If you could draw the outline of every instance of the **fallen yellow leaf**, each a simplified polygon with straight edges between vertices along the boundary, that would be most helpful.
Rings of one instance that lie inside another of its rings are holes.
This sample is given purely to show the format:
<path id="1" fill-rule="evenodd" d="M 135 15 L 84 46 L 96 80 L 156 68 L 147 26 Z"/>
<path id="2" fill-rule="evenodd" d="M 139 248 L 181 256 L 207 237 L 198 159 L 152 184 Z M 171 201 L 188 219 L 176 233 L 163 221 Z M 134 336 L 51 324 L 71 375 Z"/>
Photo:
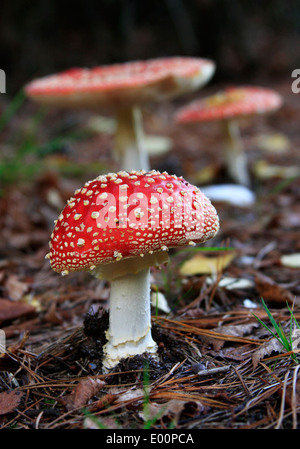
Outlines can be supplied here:
<path id="1" fill-rule="evenodd" d="M 201 253 L 198 253 L 190 259 L 183 263 L 180 269 L 180 274 L 187 276 L 190 276 L 198 274 L 214 274 L 223 271 L 237 255 L 233 250 L 229 252 L 225 252 L 216 256 L 208 256 Z"/>
<path id="2" fill-rule="evenodd" d="M 261 150 L 262 150 L 279 153 L 284 152 L 288 150 L 290 146 L 290 142 L 287 136 L 284 135 L 280 133 L 273 133 L 269 134 L 261 134 L 257 135 L 254 139 L 254 145 L 255 145 Z"/>
<path id="3" fill-rule="evenodd" d="M 193 176 L 193 183 L 197 185 L 202 185 L 208 183 L 209 183 L 214 179 L 216 178 L 218 167 L 216 164 L 212 164 L 197 171 Z"/>
<path id="4" fill-rule="evenodd" d="M 261 160 L 256 162 L 253 166 L 253 170 L 256 176 L 260 179 L 269 179 L 275 177 L 283 178 L 284 179 L 296 177 L 300 176 L 300 168 L 293 166 L 283 166 L 270 164 L 269 165 L 267 161 Z"/>

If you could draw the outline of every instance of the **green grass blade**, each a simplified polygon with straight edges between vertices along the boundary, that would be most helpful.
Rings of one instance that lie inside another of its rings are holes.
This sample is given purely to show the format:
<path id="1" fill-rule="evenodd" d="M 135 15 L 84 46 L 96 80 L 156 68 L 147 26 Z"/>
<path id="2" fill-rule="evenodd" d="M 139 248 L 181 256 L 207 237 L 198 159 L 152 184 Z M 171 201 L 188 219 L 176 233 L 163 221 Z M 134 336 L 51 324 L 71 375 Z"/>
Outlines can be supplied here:
<path id="1" fill-rule="evenodd" d="M 278 339 L 278 338 L 268 326 L 256 315 L 252 312 L 252 314 L 265 329 L 269 331 L 274 338 Z"/>
<path id="2" fill-rule="evenodd" d="M 296 325 L 299 330 L 300 328 L 300 326 L 293 313 L 292 309 L 290 308 L 288 303 L 287 302 L 287 307 L 293 320 Z"/>
<path id="3" fill-rule="evenodd" d="M 277 324 L 274 318 L 270 312 L 262 297 L 262 303 L 264 308 L 273 327 L 276 331 L 277 335 L 260 319 L 253 313 L 253 314 L 263 327 L 268 330 L 273 337 L 277 339 L 277 340 L 285 349 L 289 351 L 290 350 L 290 346 L 286 337 L 282 329 L 282 327 Z"/>
<path id="4" fill-rule="evenodd" d="M 264 301 L 262 297 L 262 300 L 263 306 L 267 314 L 272 325 L 276 331 L 279 337 L 281 337 L 283 333 L 282 330 L 273 317 Z"/>
<path id="5" fill-rule="evenodd" d="M 292 327 L 293 319 L 299 329 L 299 324 L 296 320 L 291 309 L 287 303 L 287 307 L 291 315 L 289 339 L 287 338 L 280 322 L 278 325 L 274 318 L 270 312 L 262 297 L 262 303 L 265 310 L 274 328 L 277 333 L 277 335 L 259 318 L 253 313 L 252 314 L 264 328 L 268 330 L 273 337 L 277 339 L 277 340 L 284 348 L 288 352 L 293 350 L 292 331 L 293 329 Z M 298 359 L 294 353 L 289 354 L 295 363 L 298 363 Z"/>

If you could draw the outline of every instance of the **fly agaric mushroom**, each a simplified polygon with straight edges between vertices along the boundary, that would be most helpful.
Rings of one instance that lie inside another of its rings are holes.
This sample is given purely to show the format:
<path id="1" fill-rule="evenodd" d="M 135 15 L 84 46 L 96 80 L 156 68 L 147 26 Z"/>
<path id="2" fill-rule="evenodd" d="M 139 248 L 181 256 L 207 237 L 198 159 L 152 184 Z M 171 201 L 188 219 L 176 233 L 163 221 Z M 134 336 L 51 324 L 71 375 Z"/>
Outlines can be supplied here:
<path id="1" fill-rule="evenodd" d="M 99 176 L 76 191 L 59 216 L 51 236 L 49 258 L 53 270 L 64 275 L 74 271 L 88 271 L 99 279 L 105 279 L 111 282 L 109 323 L 107 334 L 108 343 L 104 346 L 103 366 L 108 370 L 113 367 L 122 359 L 146 352 L 156 354 L 156 344 L 151 337 L 150 291 L 150 267 L 168 263 L 167 248 L 203 242 L 214 237 L 219 228 L 218 216 L 214 207 L 198 188 L 191 185 L 182 178 L 153 170 L 149 172 L 139 171 L 111 173 Z"/>
<path id="2" fill-rule="evenodd" d="M 42 104 L 70 108 L 80 108 L 97 109 L 102 106 L 114 108 L 118 124 L 115 139 L 114 155 L 116 159 L 120 161 L 121 168 L 128 171 L 142 169 L 149 170 L 149 161 L 145 146 L 140 106 L 146 103 L 168 99 L 196 90 L 206 83 L 214 73 L 215 66 L 212 61 L 200 58 L 174 57 L 96 67 L 91 69 L 84 69 L 76 68 L 35 80 L 25 86 L 25 92 L 32 99 Z"/>
<path id="3" fill-rule="evenodd" d="M 276 110 L 282 105 L 282 97 L 277 93 L 269 89 L 258 87 L 248 86 L 250 87 L 231 87 L 209 97 L 195 101 L 186 106 L 179 109 L 175 115 L 175 120 L 179 123 L 195 123 L 213 121 L 222 121 L 224 125 L 226 144 L 226 150 L 225 163 L 229 174 L 236 182 L 249 186 L 250 182 L 246 156 L 243 150 L 237 119 L 247 116 L 257 114 L 261 114 Z"/>

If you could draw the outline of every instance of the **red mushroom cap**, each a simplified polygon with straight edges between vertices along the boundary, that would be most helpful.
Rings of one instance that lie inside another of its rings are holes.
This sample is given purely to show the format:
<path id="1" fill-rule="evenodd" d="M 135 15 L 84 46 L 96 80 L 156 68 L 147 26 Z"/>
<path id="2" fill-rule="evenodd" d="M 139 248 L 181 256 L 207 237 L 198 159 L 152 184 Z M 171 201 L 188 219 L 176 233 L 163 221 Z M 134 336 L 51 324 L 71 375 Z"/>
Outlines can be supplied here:
<path id="1" fill-rule="evenodd" d="M 59 216 L 51 236 L 49 257 L 52 269 L 63 274 L 73 271 L 93 269 L 100 264 L 105 264 L 122 259 L 140 256 L 193 242 L 203 242 L 213 237 L 219 229 L 219 220 L 215 209 L 207 198 L 198 188 L 191 185 L 182 178 L 153 170 L 149 172 L 120 172 L 100 176 L 86 183 L 83 188 L 76 191 Z"/>
<path id="2" fill-rule="evenodd" d="M 219 120 L 255 114 L 259 114 L 278 109 L 282 103 L 282 97 L 277 93 L 267 88 L 255 87 L 231 87 L 209 97 L 195 101 L 184 107 L 178 110 L 175 116 L 176 121 L 181 123 L 188 122 L 195 122 Z"/>
<path id="3" fill-rule="evenodd" d="M 213 74 L 215 66 L 212 61 L 200 58 L 176 57 L 133 62 L 96 67 L 91 69 L 74 68 L 61 73 L 48 76 L 33 81 L 25 87 L 25 91 L 28 96 L 40 102 L 56 105 L 76 107 L 91 106 L 99 104 L 137 104 L 163 98 L 167 98 L 196 89 L 206 83 Z"/>

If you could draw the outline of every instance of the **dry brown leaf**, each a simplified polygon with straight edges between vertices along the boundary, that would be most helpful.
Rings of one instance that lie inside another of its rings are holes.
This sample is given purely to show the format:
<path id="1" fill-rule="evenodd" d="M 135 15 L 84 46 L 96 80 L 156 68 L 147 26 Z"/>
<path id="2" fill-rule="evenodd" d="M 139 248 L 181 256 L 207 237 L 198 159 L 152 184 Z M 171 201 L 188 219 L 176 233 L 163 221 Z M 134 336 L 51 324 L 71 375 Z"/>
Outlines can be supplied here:
<path id="1" fill-rule="evenodd" d="M 294 295 L 290 291 L 276 283 L 275 281 L 267 276 L 263 275 L 260 273 L 256 273 L 254 280 L 255 280 L 256 288 L 260 296 L 265 300 L 283 303 L 286 303 L 286 300 L 293 304 L 294 299 Z"/>
<path id="2" fill-rule="evenodd" d="M 265 343 L 256 350 L 252 355 L 252 364 L 255 369 L 260 360 L 264 358 L 266 356 L 270 356 L 272 352 L 276 352 L 279 353 L 283 352 L 283 347 L 281 343 L 274 337 Z"/>
<path id="3" fill-rule="evenodd" d="M 300 348 L 300 330 L 299 328 L 295 328 L 292 332 L 291 338 L 292 342 L 292 349 L 295 350 L 299 350 Z"/>
<path id="4" fill-rule="evenodd" d="M 0 299 L 0 324 L 6 321 L 12 320 L 28 314 L 34 313 L 37 310 L 32 305 L 22 302 L 16 302 L 9 300 L 1 298 Z"/>
<path id="5" fill-rule="evenodd" d="M 98 400 L 94 403 L 93 404 L 89 410 L 92 412 L 98 411 L 109 406 L 111 404 L 116 401 L 117 397 L 117 395 L 109 393 L 105 394 Z"/>
<path id="6" fill-rule="evenodd" d="M 144 407 L 143 411 L 139 412 L 139 415 L 144 421 L 156 419 L 160 419 L 162 417 L 168 416 L 172 421 L 176 421 L 179 419 L 180 415 L 185 407 L 186 402 L 175 399 L 172 399 L 167 402 L 162 404 L 155 403 L 151 403 L 146 407 Z"/>
<path id="7" fill-rule="evenodd" d="M 19 391 L 6 391 L 1 393 L 0 394 L 0 415 L 5 415 L 5 414 L 13 412 L 19 405 L 24 393 Z"/>
<path id="8" fill-rule="evenodd" d="M 253 347 L 251 344 L 244 344 L 246 345 L 242 345 L 225 347 L 218 351 L 212 352 L 214 351 L 209 351 L 211 355 L 215 355 L 217 357 L 221 357 L 224 359 L 229 359 L 237 361 L 242 361 L 249 358 L 249 352 L 252 351 Z"/>
<path id="9" fill-rule="evenodd" d="M 228 335 L 238 337 L 242 337 L 248 335 L 255 328 L 259 326 L 259 324 L 254 322 L 253 323 L 237 325 L 222 326 L 212 329 L 215 333 L 224 335 Z M 223 340 L 208 336 L 201 336 L 201 339 L 209 344 L 212 344 L 215 351 L 219 351 L 225 344 L 225 340 Z"/>
<path id="10" fill-rule="evenodd" d="M 223 271 L 231 262 L 235 258 L 237 254 L 236 252 L 228 252 L 215 256 L 208 256 L 198 253 L 190 259 L 183 263 L 180 269 L 180 274 L 186 276 L 190 276 L 198 274 L 214 274 Z"/>
<path id="11" fill-rule="evenodd" d="M 17 301 L 21 299 L 28 289 L 28 284 L 19 280 L 16 275 L 10 275 L 7 280 L 5 284 L 6 289 L 10 299 Z"/>
<path id="12" fill-rule="evenodd" d="M 137 399 L 137 400 L 142 399 L 145 395 L 145 391 L 141 388 L 139 388 L 133 387 L 124 392 L 120 393 L 120 390 L 116 389 L 115 390 L 111 389 L 112 394 L 118 394 L 118 397 L 116 401 L 118 403 L 125 402 Z"/>
<path id="13" fill-rule="evenodd" d="M 101 426 L 97 422 L 97 421 L 91 418 L 85 418 L 83 426 L 84 426 L 84 429 L 98 429 L 102 428 L 102 423 L 100 420 Z"/>
<path id="14" fill-rule="evenodd" d="M 63 322 L 63 318 L 59 313 L 58 309 L 57 308 L 57 303 L 54 301 L 53 300 L 44 316 L 44 319 L 49 322 L 55 324 L 62 324 Z"/>
<path id="15" fill-rule="evenodd" d="M 94 396 L 102 389 L 105 384 L 105 382 L 99 379 L 88 378 L 79 382 L 75 390 L 70 394 L 62 399 L 64 405 L 68 411 L 85 406 L 90 399 Z"/>
<path id="16" fill-rule="evenodd" d="M 137 414 L 145 421 L 153 420 L 155 419 L 159 419 L 162 417 L 166 407 L 167 407 L 166 403 L 162 404 L 154 403 L 155 402 L 148 404 L 146 408 L 145 406 L 144 409 Z"/>
<path id="17" fill-rule="evenodd" d="M 87 417 L 84 421 L 84 428 L 87 429 L 120 429 L 120 427 L 116 421 L 112 418 L 101 417 L 101 418 L 96 417 L 96 419 L 88 418 Z"/>

